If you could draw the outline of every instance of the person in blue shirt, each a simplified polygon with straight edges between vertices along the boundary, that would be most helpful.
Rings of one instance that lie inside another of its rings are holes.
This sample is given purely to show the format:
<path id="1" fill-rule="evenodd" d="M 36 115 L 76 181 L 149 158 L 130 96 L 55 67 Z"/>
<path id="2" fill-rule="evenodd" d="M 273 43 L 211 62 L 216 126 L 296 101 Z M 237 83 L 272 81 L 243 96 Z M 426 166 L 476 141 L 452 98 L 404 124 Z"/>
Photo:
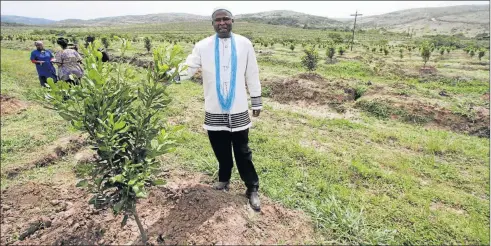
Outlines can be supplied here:
<path id="1" fill-rule="evenodd" d="M 54 56 L 52 52 L 44 49 L 43 43 L 40 41 L 35 41 L 36 50 L 32 51 L 30 58 L 31 62 L 35 64 L 36 68 L 39 78 L 41 86 L 46 87 L 47 81 L 48 78 L 52 78 L 56 83 L 57 81 L 56 70 L 52 63 Z"/>

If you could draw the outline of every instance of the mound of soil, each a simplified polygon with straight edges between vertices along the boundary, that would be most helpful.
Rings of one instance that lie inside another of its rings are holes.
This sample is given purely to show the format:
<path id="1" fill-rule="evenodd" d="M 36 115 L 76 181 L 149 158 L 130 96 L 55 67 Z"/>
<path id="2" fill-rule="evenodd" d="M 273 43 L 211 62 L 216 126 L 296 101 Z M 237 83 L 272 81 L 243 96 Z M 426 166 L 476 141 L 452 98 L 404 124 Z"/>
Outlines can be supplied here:
<path id="1" fill-rule="evenodd" d="M 191 82 L 192 81 L 199 84 L 203 84 L 202 71 L 200 68 L 191 78 Z"/>
<path id="2" fill-rule="evenodd" d="M 326 80 L 320 75 L 312 73 L 298 74 L 297 76 L 284 79 L 273 79 L 264 83 L 270 90 L 270 97 L 279 102 L 284 103 L 295 101 L 305 101 L 312 104 L 323 105 L 338 105 L 348 101 L 355 101 L 355 90 L 349 87 L 345 83 L 338 81 L 335 82 Z"/>
<path id="3" fill-rule="evenodd" d="M 85 137 L 81 136 L 69 136 L 61 138 L 57 140 L 49 146 L 41 148 L 42 149 L 38 151 L 42 153 L 41 154 L 34 152 L 33 153 L 34 158 L 29 158 L 29 156 L 25 157 L 24 163 L 20 163 L 13 168 L 2 170 L 2 174 L 5 174 L 9 178 L 13 178 L 22 172 L 28 170 L 39 167 L 43 167 L 51 165 L 53 163 L 69 153 L 77 151 L 81 148 L 86 144 Z"/>
<path id="4" fill-rule="evenodd" d="M 426 67 L 421 67 L 419 71 L 420 75 L 434 75 L 438 72 L 437 71 L 435 67 L 428 66 Z"/>
<path id="5" fill-rule="evenodd" d="M 139 59 L 139 55 L 137 55 L 133 57 L 126 57 L 114 56 L 111 60 L 111 62 L 124 63 L 130 62 L 128 63 L 131 65 L 137 66 L 139 67 L 146 68 L 153 63 L 152 61 Z"/>
<path id="6" fill-rule="evenodd" d="M 19 100 L 7 95 L 4 95 L 0 94 L 0 104 L 1 102 L 0 111 L 2 116 L 21 112 L 27 108 L 27 104 Z"/>
<path id="7" fill-rule="evenodd" d="M 208 185 L 203 183 L 203 176 L 185 173 L 178 175 L 174 172 L 174 176 L 169 178 L 170 182 L 164 187 L 152 187 L 148 198 L 140 200 L 136 207 L 149 238 L 149 243 L 154 245 L 165 244 L 227 244 L 231 245 L 248 244 L 304 244 L 313 241 L 316 237 L 309 219 L 303 213 L 285 209 L 262 197 L 262 211 L 258 213 L 251 210 L 242 191 L 232 190 L 228 192 L 214 190 Z M 131 216 L 127 224 L 121 229 L 122 215 L 114 216 L 110 210 L 97 210 L 87 203 L 91 195 L 81 189 L 65 185 L 51 185 L 29 183 L 23 186 L 6 189 L 2 194 L 1 244 L 18 245 L 62 245 L 75 244 L 79 245 L 98 244 L 141 244 L 138 228 Z M 23 241 L 14 239 L 14 235 L 23 235 Z"/>
<path id="8" fill-rule="evenodd" d="M 415 99 L 409 99 L 406 97 L 392 97 L 391 99 L 379 97 L 368 99 L 370 101 L 376 101 L 385 105 L 387 105 L 391 112 L 390 119 L 400 119 L 404 121 L 415 123 L 422 123 L 453 131 L 455 132 L 464 133 L 480 137 L 490 138 L 490 130 L 489 126 L 490 122 L 490 117 L 489 112 L 486 108 L 480 107 L 476 108 L 476 116 L 472 119 L 465 115 L 457 114 L 448 109 L 434 105 L 429 104 Z"/>

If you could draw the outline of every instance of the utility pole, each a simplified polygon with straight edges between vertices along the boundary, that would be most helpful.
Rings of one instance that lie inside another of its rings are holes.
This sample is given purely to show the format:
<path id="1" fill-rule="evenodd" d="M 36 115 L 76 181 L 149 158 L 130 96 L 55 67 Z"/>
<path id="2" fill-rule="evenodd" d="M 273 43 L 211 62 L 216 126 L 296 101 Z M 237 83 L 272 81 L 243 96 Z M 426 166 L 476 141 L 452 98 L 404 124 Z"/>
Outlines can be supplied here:
<path id="1" fill-rule="evenodd" d="M 351 16 L 355 16 L 353 31 L 352 38 L 351 49 L 350 49 L 352 52 L 354 41 L 355 32 L 356 22 L 357 16 L 362 16 L 362 14 L 358 14 L 356 10 L 356 13 L 354 14 L 349 15 Z"/>

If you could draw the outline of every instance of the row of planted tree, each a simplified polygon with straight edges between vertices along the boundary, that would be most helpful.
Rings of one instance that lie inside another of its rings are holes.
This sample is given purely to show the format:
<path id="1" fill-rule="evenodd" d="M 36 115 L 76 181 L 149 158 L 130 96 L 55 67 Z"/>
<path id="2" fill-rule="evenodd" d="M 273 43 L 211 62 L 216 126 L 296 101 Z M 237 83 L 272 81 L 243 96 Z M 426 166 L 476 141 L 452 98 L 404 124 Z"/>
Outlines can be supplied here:
<path id="1" fill-rule="evenodd" d="M 318 62 L 321 58 L 318 51 L 315 46 L 308 46 L 303 50 L 304 54 L 301 59 L 301 63 L 307 71 L 315 71 L 317 67 Z M 436 49 L 434 43 L 424 42 L 418 47 L 419 51 L 419 54 L 423 60 L 425 67 L 432 54 Z M 336 48 L 332 46 L 327 46 L 325 53 L 326 57 L 326 61 L 332 62 L 336 52 L 341 56 L 345 53 L 347 48 L 343 46 L 340 46 Z M 469 47 L 463 50 L 472 58 L 475 54 L 475 50 L 477 51 L 479 60 L 485 55 L 485 48 L 477 49 Z M 448 47 L 439 47 L 438 52 L 442 55 L 444 55 L 445 51 L 450 54 L 450 50 L 454 50 L 456 48 Z M 385 55 L 389 54 L 388 46 L 383 47 L 379 47 L 379 51 L 384 53 Z M 409 52 L 417 48 L 414 46 L 405 46 Z M 399 50 L 400 58 L 403 58 L 404 51 L 401 47 Z M 372 52 L 377 52 L 377 48 L 375 47 L 371 48 Z M 371 50 L 369 46 L 363 46 L 367 48 L 367 53 Z M 295 47 L 291 46 L 290 48 L 293 52 L 294 48 Z"/>

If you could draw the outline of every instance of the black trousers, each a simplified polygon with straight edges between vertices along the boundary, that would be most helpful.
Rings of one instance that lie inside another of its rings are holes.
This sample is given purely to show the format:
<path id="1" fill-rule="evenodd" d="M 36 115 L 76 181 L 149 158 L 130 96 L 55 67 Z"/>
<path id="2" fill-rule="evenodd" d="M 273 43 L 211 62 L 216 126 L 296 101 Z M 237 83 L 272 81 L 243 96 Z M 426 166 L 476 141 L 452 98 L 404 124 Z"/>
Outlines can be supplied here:
<path id="1" fill-rule="evenodd" d="M 46 87 L 47 83 L 47 78 L 49 78 L 49 77 L 43 76 L 39 76 L 40 83 L 42 87 Z M 57 81 L 57 77 L 55 76 L 50 77 L 52 78 L 56 84 Z"/>
<path id="2" fill-rule="evenodd" d="M 252 161 L 252 152 L 248 145 L 249 140 L 248 137 L 249 129 L 237 132 L 221 131 L 208 131 L 208 134 L 210 142 L 216 157 L 219 163 L 219 182 L 226 182 L 230 180 L 233 166 L 232 149 L 233 151 L 237 167 L 241 178 L 244 182 L 249 192 L 257 191 L 259 187 L 259 179 Z"/>

